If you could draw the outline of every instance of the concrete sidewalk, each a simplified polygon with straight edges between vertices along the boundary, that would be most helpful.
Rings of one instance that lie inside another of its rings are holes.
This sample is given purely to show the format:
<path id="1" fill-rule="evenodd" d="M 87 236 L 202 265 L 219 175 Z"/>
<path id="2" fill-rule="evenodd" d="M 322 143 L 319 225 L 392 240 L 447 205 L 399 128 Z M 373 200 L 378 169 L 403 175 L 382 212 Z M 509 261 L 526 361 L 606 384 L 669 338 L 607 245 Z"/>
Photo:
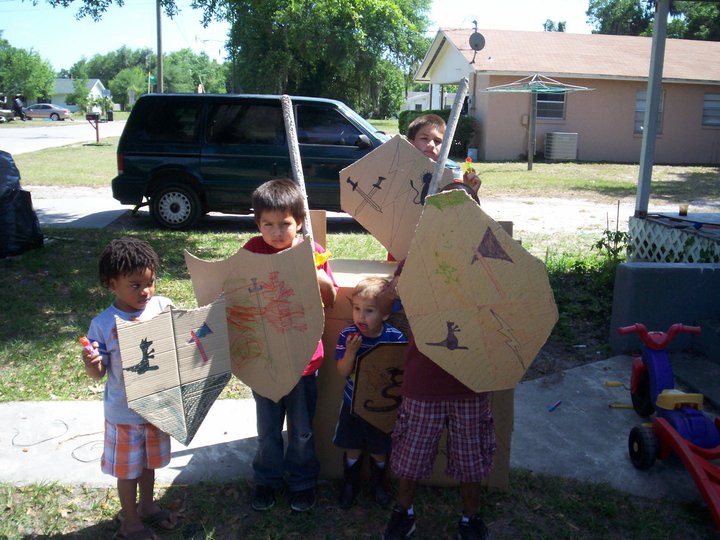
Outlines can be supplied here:
<path id="1" fill-rule="evenodd" d="M 22 188 L 30 192 L 34 209 L 37 215 L 41 227 L 74 228 L 81 228 L 100 229 L 106 227 L 131 209 L 113 198 L 110 188 L 51 187 L 45 186 L 24 186 L 21 181 Z"/>
<path id="2" fill-rule="evenodd" d="M 515 395 L 515 424 L 512 443 L 511 466 L 587 482 L 603 483 L 635 495 L 653 498 L 666 497 L 682 500 L 701 500 L 701 496 L 679 460 L 660 461 L 649 471 L 637 471 L 627 456 L 627 440 L 630 429 L 641 421 L 632 409 L 610 408 L 611 403 L 629 404 L 630 357 L 618 356 L 539 379 L 518 384 Z M 101 473 L 99 459 L 102 452 L 103 411 L 101 401 L 0 402 L 0 481 L 20 484 L 42 482 L 112 486 L 115 479 Z M 221 400 L 214 404 L 191 445 L 186 447 L 173 440 L 171 464 L 157 472 L 157 484 L 183 484 L 215 480 L 252 479 L 251 465 L 256 445 L 254 400 Z M 622 381 L 626 387 L 607 387 L 605 381 Z M 548 407 L 559 400 L 563 402 L 550 413 Z"/>

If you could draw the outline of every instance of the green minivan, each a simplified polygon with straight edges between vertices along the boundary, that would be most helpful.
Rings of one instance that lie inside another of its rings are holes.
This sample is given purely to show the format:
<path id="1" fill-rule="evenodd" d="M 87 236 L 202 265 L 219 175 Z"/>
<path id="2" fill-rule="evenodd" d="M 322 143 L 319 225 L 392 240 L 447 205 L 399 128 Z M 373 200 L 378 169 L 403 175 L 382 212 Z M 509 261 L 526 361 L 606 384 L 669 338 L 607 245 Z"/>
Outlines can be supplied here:
<path id="1" fill-rule="evenodd" d="M 147 94 L 139 98 L 133 108 L 118 144 L 117 157 L 118 174 L 112 181 L 113 197 L 122 203 L 140 207 L 149 204 L 150 214 L 160 226 L 172 229 L 186 229 L 193 226 L 207 212 L 242 214 L 251 212 L 251 195 L 254 189 L 266 180 L 277 177 L 291 177 L 291 168 L 280 96 L 224 94 Z M 339 172 L 389 139 L 346 105 L 336 100 L 306 97 L 292 97 L 298 141 L 310 208 L 340 211 Z"/>

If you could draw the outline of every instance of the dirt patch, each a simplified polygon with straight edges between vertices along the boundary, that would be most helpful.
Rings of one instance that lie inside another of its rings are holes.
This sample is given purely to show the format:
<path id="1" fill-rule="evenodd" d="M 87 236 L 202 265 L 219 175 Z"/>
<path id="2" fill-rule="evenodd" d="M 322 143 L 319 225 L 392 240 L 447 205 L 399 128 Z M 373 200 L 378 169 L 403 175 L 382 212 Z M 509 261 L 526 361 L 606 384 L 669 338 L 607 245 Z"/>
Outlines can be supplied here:
<path id="1" fill-rule="evenodd" d="M 523 380 L 528 380 L 543 377 L 607 358 L 611 354 L 608 348 L 608 336 L 604 329 L 599 331 L 588 328 L 575 333 L 578 343 L 570 347 L 551 337 L 542 348 L 524 376 Z"/>

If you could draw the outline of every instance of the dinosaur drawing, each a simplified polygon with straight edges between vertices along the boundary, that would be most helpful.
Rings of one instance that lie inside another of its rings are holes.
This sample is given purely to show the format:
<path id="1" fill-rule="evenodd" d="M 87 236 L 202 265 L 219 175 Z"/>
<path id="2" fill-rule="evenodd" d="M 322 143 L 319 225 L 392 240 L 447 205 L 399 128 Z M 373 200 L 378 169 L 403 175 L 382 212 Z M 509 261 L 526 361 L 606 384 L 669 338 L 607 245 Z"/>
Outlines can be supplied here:
<path id="1" fill-rule="evenodd" d="M 468 350 L 468 347 L 462 346 L 459 345 L 459 341 L 456 335 L 456 333 L 460 332 L 460 327 L 452 321 L 447 321 L 447 334 L 446 339 L 440 342 L 426 342 L 426 345 L 434 346 L 445 347 L 449 350 L 456 350 L 461 349 Z"/>
<path id="2" fill-rule="evenodd" d="M 141 341 L 139 346 L 142 352 L 142 358 L 140 362 L 123 370 L 134 372 L 141 375 L 148 371 L 159 370 L 159 365 L 151 366 L 149 362 L 151 358 L 154 359 L 154 349 L 150 349 L 153 343 L 146 338 L 141 340 Z"/>

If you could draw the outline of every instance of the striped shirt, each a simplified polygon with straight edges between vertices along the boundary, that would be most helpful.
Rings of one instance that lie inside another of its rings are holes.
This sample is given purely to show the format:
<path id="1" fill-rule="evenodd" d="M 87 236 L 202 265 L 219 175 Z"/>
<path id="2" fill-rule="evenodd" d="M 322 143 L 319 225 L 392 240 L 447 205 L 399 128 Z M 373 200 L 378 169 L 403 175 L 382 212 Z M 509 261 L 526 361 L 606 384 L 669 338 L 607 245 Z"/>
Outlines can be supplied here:
<path id="1" fill-rule="evenodd" d="M 378 336 L 372 338 L 362 335 L 362 342 L 358 351 L 356 359 L 379 343 L 400 343 L 408 341 L 403 333 L 399 330 L 383 321 L 383 332 Z M 336 360 L 340 360 L 344 357 L 346 349 L 346 340 L 348 335 L 355 333 L 360 334 L 359 329 L 353 324 L 341 330 L 336 348 Z M 354 374 L 347 376 L 343 397 L 344 403 L 351 407 L 354 385 Z"/>

